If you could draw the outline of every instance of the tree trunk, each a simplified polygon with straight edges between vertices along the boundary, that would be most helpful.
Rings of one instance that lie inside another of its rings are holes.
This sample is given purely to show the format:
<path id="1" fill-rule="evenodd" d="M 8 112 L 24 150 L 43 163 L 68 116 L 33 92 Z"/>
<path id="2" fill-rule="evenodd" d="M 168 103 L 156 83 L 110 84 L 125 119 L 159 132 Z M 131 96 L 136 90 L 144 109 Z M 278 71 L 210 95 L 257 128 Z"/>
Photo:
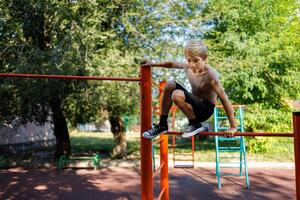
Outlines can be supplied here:
<path id="1" fill-rule="evenodd" d="M 61 101 L 59 98 L 55 98 L 51 103 L 51 108 L 53 113 L 52 118 L 54 126 L 54 134 L 56 138 L 56 150 L 54 156 L 55 159 L 59 159 L 62 155 L 70 156 L 71 152 L 71 147 L 69 135 L 66 118 L 61 107 Z"/>
<path id="2" fill-rule="evenodd" d="M 125 133 L 125 128 L 124 123 L 120 117 L 118 116 L 110 116 L 109 119 L 111 126 L 111 130 L 114 136 L 114 146 L 112 154 L 113 159 L 114 158 L 123 158 L 127 156 L 127 145 Z"/>

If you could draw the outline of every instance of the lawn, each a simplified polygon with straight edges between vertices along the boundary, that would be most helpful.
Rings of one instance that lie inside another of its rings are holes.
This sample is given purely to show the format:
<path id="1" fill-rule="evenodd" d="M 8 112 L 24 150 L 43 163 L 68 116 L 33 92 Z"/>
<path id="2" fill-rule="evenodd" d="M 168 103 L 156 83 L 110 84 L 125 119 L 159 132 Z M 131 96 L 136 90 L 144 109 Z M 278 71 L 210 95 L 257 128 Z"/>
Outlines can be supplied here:
<path id="1" fill-rule="evenodd" d="M 112 133 L 96 132 L 84 132 L 70 131 L 71 146 L 73 155 L 83 155 L 90 156 L 96 152 L 100 153 L 102 158 L 109 158 L 111 152 L 113 148 L 113 137 Z M 55 150 L 55 146 L 49 146 L 48 148 L 36 149 L 25 151 L 21 153 L 9 155 L 0 155 L 0 168 L 10 166 L 38 166 L 53 162 L 53 153 Z M 294 162 L 293 142 L 292 138 L 278 138 L 276 143 L 272 146 L 270 151 L 263 153 L 251 153 L 247 150 L 247 161 L 268 162 Z M 215 143 L 213 137 L 203 137 L 195 139 L 195 162 L 215 162 Z M 126 134 L 127 141 L 128 159 L 139 159 L 140 151 L 140 134 L 136 132 L 131 132 Z M 187 160 L 191 160 L 191 141 L 190 139 L 182 141 L 179 135 L 177 138 L 178 143 L 175 150 L 176 154 L 176 160 L 180 160 L 180 156 Z M 169 137 L 169 159 L 173 159 L 172 137 Z M 156 159 L 159 159 L 159 147 L 155 144 L 155 155 Z M 226 157 L 226 154 L 222 155 Z M 234 154 L 238 155 L 238 153 Z"/>
<path id="2" fill-rule="evenodd" d="M 74 153 L 84 151 L 99 151 L 105 153 L 109 153 L 113 147 L 113 137 L 112 133 L 92 132 L 75 132 L 75 131 L 70 134 L 71 136 L 72 150 Z M 247 157 L 248 161 L 271 162 L 294 162 L 293 142 L 292 138 L 279 138 L 277 143 L 272 147 L 270 151 L 263 153 L 253 153 L 247 152 Z M 209 138 L 195 138 L 195 161 L 204 162 L 215 162 L 215 145 L 214 138 Z M 139 133 L 133 132 L 129 132 L 126 136 L 128 143 L 128 153 L 129 157 L 138 157 L 140 149 L 140 138 Z M 185 154 L 189 154 L 191 151 L 191 140 L 186 140 L 182 141 L 177 135 L 177 139 L 178 144 L 176 148 L 176 155 Z M 172 141 L 170 136 L 169 145 L 169 153 L 172 154 Z M 159 151 L 159 147 L 155 146 L 156 157 L 158 157 Z"/>

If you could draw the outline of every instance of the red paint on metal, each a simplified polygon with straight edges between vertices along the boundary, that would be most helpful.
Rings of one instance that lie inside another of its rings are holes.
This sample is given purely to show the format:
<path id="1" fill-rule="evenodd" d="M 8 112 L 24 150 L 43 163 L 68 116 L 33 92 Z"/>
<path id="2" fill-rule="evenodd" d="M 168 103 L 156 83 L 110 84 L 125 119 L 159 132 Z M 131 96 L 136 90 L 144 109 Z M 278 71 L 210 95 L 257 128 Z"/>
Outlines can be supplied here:
<path id="1" fill-rule="evenodd" d="M 153 200 L 153 180 L 152 175 L 153 177 L 152 166 L 152 144 L 151 140 L 145 139 L 142 135 L 143 132 L 151 128 L 151 113 L 152 109 L 151 107 L 152 103 L 151 90 L 151 67 L 141 67 L 141 139 L 141 195 L 141 200 Z"/>
<path id="2" fill-rule="evenodd" d="M 161 184 L 160 187 L 161 191 L 164 190 L 161 200 L 169 200 L 169 184 L 168 167 L 168 135 L 160 135 L 160 140 L 161 138 L 162 142 L 160 146 L 160 163 L 164 163 L 164 164 L 161 169 L 160 184 Z"/>
<path id="3" fill-rule="evenodd" d="M 66 79 L 85 80 L 102 80 L 121 81 L 141 81 L 141 79 L 139 78 L 132 78 L 124 77 L 126 78 L 118 77 L 106 77 L 88 76 L 76 76 L 58 75 L 51 75 L 33 74 L 8 74 L 2 73 L 1 75 L 0 73 L 0 77 L 6 77 L 25 78 L 38 78 L 57 79 Z"/>
<path id="4" fill-rule="evenodd" d="M 292 133 L 276 133 L 256 132 L 238 132 L 233 135 L 238 136 L 261 136 L 278 137 L 294 137 L 294 134 Z M 202 135 L 214 135 L 223 136 L 226 134 L 223 132 L 202 132 L 197 134 Z M 184 133 L 180 132 L 168 132 L 167 135 L 181 135 Z"/>
<path id="5" fill-rule="evenodd" d="M 294 137 L 294 147 L 295 165 L 295 169 L 296 195 L 296 199 L 299 200 L 300 200 L 300 112 L 294 112 L 293 115 L 293 119 Z"/>

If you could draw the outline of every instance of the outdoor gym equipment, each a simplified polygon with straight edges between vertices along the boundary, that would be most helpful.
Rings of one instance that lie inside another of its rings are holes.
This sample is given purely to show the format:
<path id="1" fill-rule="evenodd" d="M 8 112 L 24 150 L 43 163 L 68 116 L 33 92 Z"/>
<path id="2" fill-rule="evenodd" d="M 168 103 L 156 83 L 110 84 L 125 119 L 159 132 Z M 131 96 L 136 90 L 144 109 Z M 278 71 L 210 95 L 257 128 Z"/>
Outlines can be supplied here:
<path id="1" fill-rule="evenodd" d="M 95 170 L 99 169 L 101 164 L 101 158 L 99 154 L 97 153 L 90 157 L 69 157 L 65 155 L 62 155 L 59 159 L 57 164 L 57 168 L 60 170 L 67 168 L 68 164 L 73 163 L 77 163 L 77 162 L 85 160 L 90 162 L 94 169 Z"/>
<path id="2" fill-rule="evenodd" d="M 215 136 L 216 158 L 216 174 L 218 181 L 218 188 L 221 189 L 221 176 L 245 176 L 247 189 L 249 187 L 249 182 L 247 162 L 245 144 L 244 140 L 244 136 L 234 137 L 231 138 Z M 223 122 L 228 120 L 228 117 L 220 114 L 220 111 L 224 109 L 223 106 L 216 106 L 214 112 L 214 129 L 216 132 L 224 130 L 228 130 L 230 127 L 225 125 Z M 244 107 L 246 106 L 240 105 L 232 105 L 233 109 L 238 112 L 235 116 L 238 123 L 237 130 L 244 133 Z M 221 173 L 221 168 L 239 168 L 239 174 L 233 174 Z M 221 144 L 227 141 L 227 144 Z M 237 152 L 240 155 L 236 155 Z M 231 155 L 225 155 L 229 153 Z"/>
<path id="3" fill-rule="evenodd" d="M 182 140 L 179 142 L 177 142 L 176 137 L 176 135 L 172 135 L 172 142 L 173 162 L 173 167 L 176 168 L 194 168 L 194 158 L 195 144 L 194 146 L 195 140 L 193 135 L 190 140 L 188 139 Z M 155 106 L 153 107 L 152 120 L 152 124 L 154 121 L 154 116 L 156 115 L 160 116 L 161 112 L 162 101 L 163 95 L 163 90 L 167 83 L 166 81 L 162 81 L 158 83 L 159 93 L 159 106 Z M 191 152 L 189 153 L 176 153 L 176 148 L 179 143 L 183 144 L 187 142 L 191 142 Z M 175 126 L 177 106 L 173 105 L 172 105 L 170 109 L 170 113 L 172 117 L 171 130 L 175 132 Z M 156 168 L 155 157 L 155 150 L 156 140 L 151 140 L 153 141 L 152 145 L 153 170 L 154 168 L 154 172 Z"/>
<path id="4" fill-rule="evenodd" d="M 160 135 L 159 144 L 160 142 L 160 158 L 161 164 L 153 174 L 152 169 L 152 141 L 142 137 L 142 133 L 151 128 L 152 105 L 151 92 L 151 67 L 141 67 L 140 78 L 127 78 L 99 77 L 77 76 L 66 76 L 22 74 L 0 74 L 0 77 L 8 77 L 31 78 L 73 79 L 86 80 L 104 80 L 127 81 L 133 81 L 140 82 L 141 94 L 141 170 L 141 200 L 153 200 L 154 198 L 153 177 L 160 172 L 160 186 L 161 190 L 158 196 L 158 199 L 169 200 L 168 163 L 168 135 L 179 135 L 183 133 L 179 132 L 169 132 L 169 133 Z M 296 194 L 297 200 L 300 200 L 300 112 L 293 112 L 293 133 L 269 133 L 239 132 L 234 135 L 237 136 L 254 136 L 277 137 L 294 137 L 295 166 Z M 213 135 L 224 136 L 224 132 L 202 132 L 201 135 Z"/>

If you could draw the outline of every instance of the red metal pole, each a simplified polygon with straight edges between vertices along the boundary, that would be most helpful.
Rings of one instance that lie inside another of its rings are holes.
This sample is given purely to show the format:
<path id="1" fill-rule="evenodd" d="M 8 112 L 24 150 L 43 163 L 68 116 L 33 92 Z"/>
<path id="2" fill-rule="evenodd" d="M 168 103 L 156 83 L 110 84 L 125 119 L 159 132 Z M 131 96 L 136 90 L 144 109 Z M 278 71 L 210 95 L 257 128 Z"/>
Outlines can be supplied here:
<path id="1" fill-rule="evenodd" d="M 101 80 L 106 81 L 104 80 L 113 81 L 140 81 L 140 78 L 119 77 L 107 77 L 89 76 L 82 76 L 64 75 L 55 75 L 37 74 L 10 74 L 0 73 L 0 77 L 5 77 L 24 78 L 37 78 L 46 79 L 44 78 L 51 79 L 66 79 L 85 80 Z"/>
<path id="2" fill-rule="evenodd" d="M 168 165 L 168 135 L 164 134 L 159 136 L 162 142 L 161 141 L 160 150 L 160 162 L 161 164 L 164 163 L 163 167 L 161 169 L 160 183 L 161 185 L 160 189 L 163 190 L 164 190 L 164 192 L 161 199 L 164 200 L 169 200 L 169 188 Z"/>
<path id="3" fill-rule="evenodd" d="M 294 112 L 293 114 L 293 118 L 294 136 L 294 146 L 295 164 L 295 173 L 296 191 L 296 199 L 299 200 L 300 200 L 300 112 Z"/>
<path id="4" fill-rule="evenodd" d="M 151 67 L 141 67 L 141 200 L 153 200 L 153 187 L 152 156 L 152 144 L 151 140 L 143 138 L 142 133 L 146 131 L 151 128 L 151 116 L 152 108 L 151 85 Z"/>
<path id="5" fill-rule="evenodd" d="M 161 142 L 160 147 L 160 164 L 164 163 L 163 167 L 161 168 L 160 185 L 160 189 L 164 191 L 161 199 L 164 200 L 169 200 L 169 186 L 168 179 L 169 181 L 168 174 L 168 135 L 160 135 Z M 159 99 L 160 115 L 162 110 L 162 106 L 163 90 L 167 82 L 163 81 L 159 83 Z M 174 132 L 173 122 L 173 118 L 172 120 L 172 126 Z"/>

